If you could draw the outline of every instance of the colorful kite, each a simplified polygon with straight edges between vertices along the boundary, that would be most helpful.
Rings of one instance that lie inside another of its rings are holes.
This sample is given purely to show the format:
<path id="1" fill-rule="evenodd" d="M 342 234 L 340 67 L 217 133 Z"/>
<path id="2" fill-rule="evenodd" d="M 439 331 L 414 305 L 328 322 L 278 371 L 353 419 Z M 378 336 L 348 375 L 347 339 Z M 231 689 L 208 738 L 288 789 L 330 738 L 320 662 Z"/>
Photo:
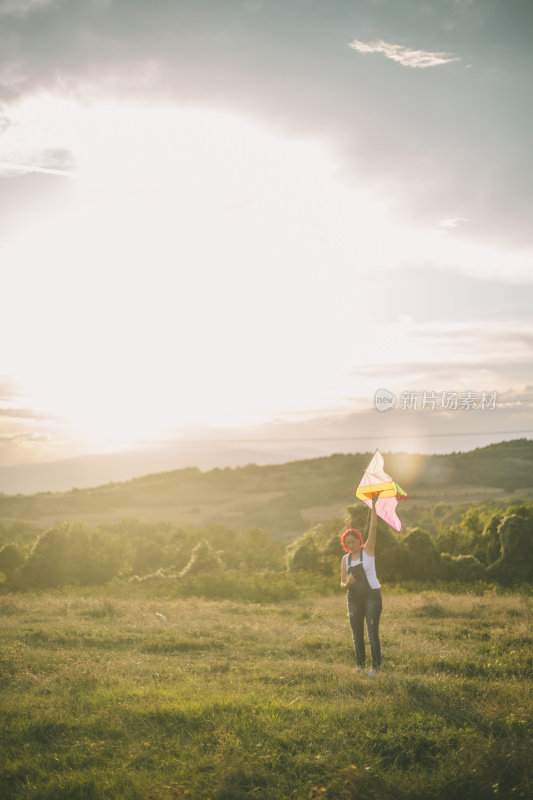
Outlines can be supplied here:
<path id="1" fill-rule="evenodd" d="M 370 508 L 372 507 L 372 497 L 377 495 L 376 509 L 377 515 L 398 532 L 401 528 L 401 522 L 396 513 L 396 507 L 400 498 L 407 498 L 407 494 L 384 470 L 384 458 L 377 449 L 364 473 L 355 495 Z"/>

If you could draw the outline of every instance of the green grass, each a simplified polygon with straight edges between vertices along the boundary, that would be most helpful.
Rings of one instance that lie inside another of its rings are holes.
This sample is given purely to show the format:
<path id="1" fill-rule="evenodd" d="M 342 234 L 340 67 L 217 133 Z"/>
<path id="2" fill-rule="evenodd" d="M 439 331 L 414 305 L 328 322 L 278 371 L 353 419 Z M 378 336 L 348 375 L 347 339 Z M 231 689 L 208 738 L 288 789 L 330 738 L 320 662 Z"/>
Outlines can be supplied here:
<path id="1" fill-rule="evenodd" d="M 377 682 L 353 673 L 353 654 L 343 595 L 261 605 L 190 598 L 145 599 L 62 593 L 0 596 L 0 681 L 1 705 L 0 796 L 4 798 L 96 799 L 107 798 L 237 800 L 241 798 L 338 800 L 392 798 L 452 800 L 529 797 L 533 788 L 530 765 L 532 646 L 530 598 L 511 594 L 392 593 L 385 590 L 382 622 L 383 670 Z"/>

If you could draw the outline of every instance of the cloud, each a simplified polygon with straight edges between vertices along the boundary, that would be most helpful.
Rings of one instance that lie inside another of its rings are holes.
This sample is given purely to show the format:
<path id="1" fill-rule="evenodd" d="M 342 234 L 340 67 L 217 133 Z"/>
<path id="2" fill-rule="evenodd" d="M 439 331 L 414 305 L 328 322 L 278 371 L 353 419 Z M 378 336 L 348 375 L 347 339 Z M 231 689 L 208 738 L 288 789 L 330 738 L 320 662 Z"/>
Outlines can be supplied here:
<path id="1" fill-rule="evenodd" d="M 26 164 L 27 165 L 0 162 L 0 173 L 7 173 L 8 175 L 12 172 L 25 174 L 32 173 L 47 174 L 58 175 L 68 177 L 76 177 L 76 173 L 74 172 L 52 168 Z"/>
<path id="2" fill-rule="evenodd" d="M 531 363 L 531 355 L 533 344 L 533 330 L 530 322 L 516 323 L 513 329 L 509 329 L 509 322 L 504 319 L 496 320 L 475 318 L 467 321 L 461 320 L 436 320 L 420 323 L 409 319 L 400 321 L 401 327 L 409 340 L 420 342 L 425 348 L 428 358 L 428 362 L 437 365 L 439 352 L 445 357 L 447 353 L 455 352 L 462 357 L 456 360 L 456 368 L 460 367 L 464 361 L 468 359 L 468 353 L 480 367 L 488 365 L 492 368 L 495 364 L 505 364 L 509 352 L 513 353 L 513 363 L 522 365 Z"/>
<path id="3" fill-rule="evenodd" d="M 0 408 L 0 418 L 13 419 L 45 420 L 54 419 L 53 417 L 35 411 L 27 408 Z"/>
<path id="4" fill-rule="evenodd" d="M 4 401 L 4 403 L 16 401 L 23 396 L 21 390 L 17 385 L 14 379 L 7 375 L 0 375 L 0 403 Z"/>
<path id="5" fill-rule="evenodd" d="M 482 380 L 481 390 L 494 390 L 493 384 L 495 377 L 522 386 L 524 378 L 524 362 L 518 363 L 507 361 L 496 361 L 489 364 L 482 363 L 477 359 L 466 359 L 459 364 L 453 360 L 442 360 L 437 363 L 422 359 L 393 364 L 364 365 L 357 368 L 357 376 L 373 378 L 376 382 L 376 389 L 379 381 L 388 379 L 397 385 L 403 381 L 406 389 L 415 388 L 414 381 L 418 385 L 427 384 L 426 388 L 438 388 L 451 391 L 455 387 L 450 384 L 462 382 L 466 379 L 471 379 L 472 385 Z"/>
<path id="6" fill-rule="evenodd" d="M 354 401 L 356 393 L 368 396 L 381 386 L 397 393 L 401 391 L 453 391 L 520 392 L 531 372 L 533 336 L 531 325 L 522 324 L 514 331 L 505 320 L 494 321 L 477 318 L 467 322 L 452 320 L 432 320 L 421 323 L 409 319 L 386 325 L 381 335 L 377 327 L 368 329 L 369 339 L 379 346 L 384 355 L 376 364 L 358 363 L 353 369 Z M 513 353 L 513 358 L 509 360 L 508 353 Z"/>
<path id="7" fill-rule="evenodd" d="M 367 43 L 355 40 L 348 44 L 353 49 L 362 54 L 382 54 L 387 58 L 400 64 L 407 67 L 423 69 L 460 61 L 460 57 L 444 52 L 436 52 L 421 50 L 414 50 L 402 45 L 389 43 L 382 40 Z"/>
<path id="8" fill-rule="evenodd" d="M 41 434 L 32 432 L 20 432 L 13 435 L 0 436 L 0 443 L 2 446 L 20 443 L 24 443 L 49 442 L 51 437 L 45 434 Z"/>
<path id="9" fill-rule="evenodd" d="M 22 18 L 41 8 L 53 5 L 57 0 L 3 0 L 0 10 L 0 16 L 8 17 L 10 16 Z"/>
<path id="10" fill-rule="evenodd" d="M 451 218 L 440 220 L 438 226 L 444 229 L 456 228 L 462 223 L 468 222 L 468 218 L 460 217 Z"/>
<path id="11" fill-rule="evenodd" d="M 472 220 L 460 230 L 464 238 L 487 237 L 517 246 L 531 242 L 531 191 L 527 169 L 531 135 L 531 109 L 523 100 L 529 89 L 531 59 L 526 20 L 518 13 L 504 16 L 499 5 L 481 2 L 425 4 L 422 14 L 419 1 L 363 0 L 353 9 L 343 0 L 314 5 L 312 14 L 302 2 L 242 4 L 241 0 L 180 0 L 154 0 L 149 4 L 137 0 L 1 1 L 0 7 L 11 10 L 0 27 L 0 99 L 9 111 L 18 99 L 40 92 L 75 95 L 90 101 L 103 96 L 152 102 L 161 99 L 228 110 L 277 125 L 282 129 L 328 140 L 341 154 L 345 174 L 385 187 L 388 203 L 404 216 L 435 227 L 435 221 L 454 216 Z M 389 71 L 371 69 L 354 85 L 353 56 L 344 44 L 347 30 L 364 31 L 351 48 L 385 48 L 375 52 L 411 69 Z M 463 54 L 461 66 L 474 57 L 476 69 L 448 70 L 433 70 L 430 82 L 420 81 L 420 69 L 449 63 Z M 396 44 L 409 41 L 426 42 L 425 50 Z M 445 53 L 436 37 L 444 30 L 447 36 Z M 3 156 L 0 160 L 23 165 L 29 162 Z"/>

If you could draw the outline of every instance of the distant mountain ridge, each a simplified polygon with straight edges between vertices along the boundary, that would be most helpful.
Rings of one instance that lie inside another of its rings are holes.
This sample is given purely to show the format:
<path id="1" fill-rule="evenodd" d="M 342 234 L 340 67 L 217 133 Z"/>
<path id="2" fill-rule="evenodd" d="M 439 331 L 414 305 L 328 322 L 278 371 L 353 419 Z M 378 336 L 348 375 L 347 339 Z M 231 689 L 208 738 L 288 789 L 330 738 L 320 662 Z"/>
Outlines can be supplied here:
<path id="1" fill-rule="evenodd" d="M 139 450 L 92 454 L 46 462 L 26 463 L 0 467 L 0 494 L 32 494 L 50 491 L 65 492 L 75 487 L 88 488 L 108 482 L 124 482 L 150 473 L 189 467 L 193 464 L 203 470 L 229 466 L 234 467 L 248 463 L 273 464 L 325 455 L 325 449 L 315 446 L 290 444 L 290 450 L 278 443 L 272 444 L 266 441 L 261 449 L 245 442 L 232 444 L 226 443 L 176 443 L 163 447 Z"/>
<path id="2" fill-rule="evenodd" d="M 347 505 L 355 502 L 355 488 L 372 453 L 340 454 L 274 465 L 216 468 L 204 473 L 194 467 L 150 474 L 122 483 L 109 483 L 87 489 L 75 489 L 62 493 L 43 493 L 32 495 L 0 495 L 0 521 L 23 520 L 45 525 L 60 519 L 80 520 L 87 524 L 100 524 L 133 517 L 146 522 L 166 521 L 180 525 L 219 523 L 234 527 L 259 526 L 281 535 L 298 532 L 311 522 L 338 516 Z M 470 502 L 512 494 L 517 491 L 527 497 L 533 496 L 533 440 L 519 439 L 491 445 L 464 453 L 425 456 L 401 453 L 384 453 L 386 470 L 409 492 L 410 499 L 402 509 L 407 520 L 411 505 L 434 505 L 441 501 L 451 503 Z"/>

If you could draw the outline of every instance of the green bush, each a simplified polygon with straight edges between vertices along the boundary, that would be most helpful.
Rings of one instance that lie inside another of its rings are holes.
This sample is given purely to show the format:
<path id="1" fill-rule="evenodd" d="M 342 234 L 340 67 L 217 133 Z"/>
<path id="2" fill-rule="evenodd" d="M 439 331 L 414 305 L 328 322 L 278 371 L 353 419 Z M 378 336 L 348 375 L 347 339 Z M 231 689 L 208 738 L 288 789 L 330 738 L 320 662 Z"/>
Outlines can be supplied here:
<path id="1" fill-rule="evenodd" d="M 529 583 L 533 582 L 533 520 L 526 515 L 512 514 L 502 520 L 497 530 L 501 548 L 501 554 L 497 561 L 490 565 L 487 569 L 487 574 L 489 578 L 505 585 L 510 585 L 524 582 Z"/>
<path id="2" fill-rule="evenodd" d="M 403 537 L 402 544 L 406 550 L 407 556 L 403 565 L 404 572 L 401 578 L 413 579 L 417 580 L 422 579 L 436 580 L 443 577 L 443 568 L 439 552 L 431 538 L 427 532 L 419 528 L 415 528 Z"/>
<path id="3" fill-rule="evenodd" d="M 101 585 L 112 579 L 126 580 L 134 576 L 147 581 L 181 577 L 203 594 L 210 589 L 203 583 L 206 568 L 214 568 L 217 574 L 215 591 L 222 596 L 243 596 L 244 588 L 235 589 L 236 575 L 241 575 L 242 588 L 247 586 L 248 575 L 265 575 L 261 584 L 268 595 L 267 583 L 274 585 L 287 568 L 299 582 L 299 576 L 313 576 L 314 591 L 327 591 L 338 585 L 342 550 L 338 534 L 348 526 L 366 532 L 369 515 L 365 505 L 347 507 L 345 519 L 335 519 L 315 525 L 286 546 L 263 529 L 232 530 L 213 523 L 203 528 L 176 528 L 168 523 L 148 524 L 132 519 L 94 529 L 87 529 L 80 523 L 57 523 L 46 532 L 24 524 L 20 540 L 15 538 L 0 549 L 0 570 L 5 576 L 1 591 L 54 588 L 69 585 Z M 533 505 L 517 501 L 513 504 L 491 501 L 474 507 L 460 506 L 451 511 L 441 504 L 424 514 L 434 527 L 430 530 L 417 526 L 400 535 L 378 519 L 376 546 L 376 568 L 379 579 L 387 583 L 411 581 L 435 582 L 445 580 L 460 584 L 487 580 L 504 585 L 533 583 Z M 219 577 L 224 572 L 233 576 L 231 580 Z M 38 533 L 32 548 L 29 537 Z"/>
<path id="4" fill-rule="evenodd" d="M 23 563 L 24 558 L 17 546 L 13 544 L 6 544 L 0 550 L 0 572 L 7 576 L 11 575 L 13 571 Z"/>
<path id="5" fill-rule="evenodd" d="M 288 545 L 286 549 L 287 567 L 289 571 L 294 572 L 302 571 L 329 576 L 340 570 L 340 561 L 344 552 L 340 543 L 341 524 L 338 519 L 333 521 L 316 525 Z"/>
<path id="6" fill-rule="evenodd" d="M 468 555 L 453 556 L 444 552 L 441 557 L 443 568 L 443 577 L 448 581 L 474 582 L 486 579 L 486 571 L 482 563 L 474 556 Z"/>
<path id="7" fill-rule="evenodd" d="M 123 560 L 123 554 L 117 541 L 112 538 L 108 539 L 98 530 L 88 531 L 82 525 L 63 522 L 57 524 L 38 537 L 28 558 L 22 566 L 13 573 L 12 583 L 14 588 L 51 588 L 73 583 L 84 585 L 105 583 L 117 574 Z"/>

